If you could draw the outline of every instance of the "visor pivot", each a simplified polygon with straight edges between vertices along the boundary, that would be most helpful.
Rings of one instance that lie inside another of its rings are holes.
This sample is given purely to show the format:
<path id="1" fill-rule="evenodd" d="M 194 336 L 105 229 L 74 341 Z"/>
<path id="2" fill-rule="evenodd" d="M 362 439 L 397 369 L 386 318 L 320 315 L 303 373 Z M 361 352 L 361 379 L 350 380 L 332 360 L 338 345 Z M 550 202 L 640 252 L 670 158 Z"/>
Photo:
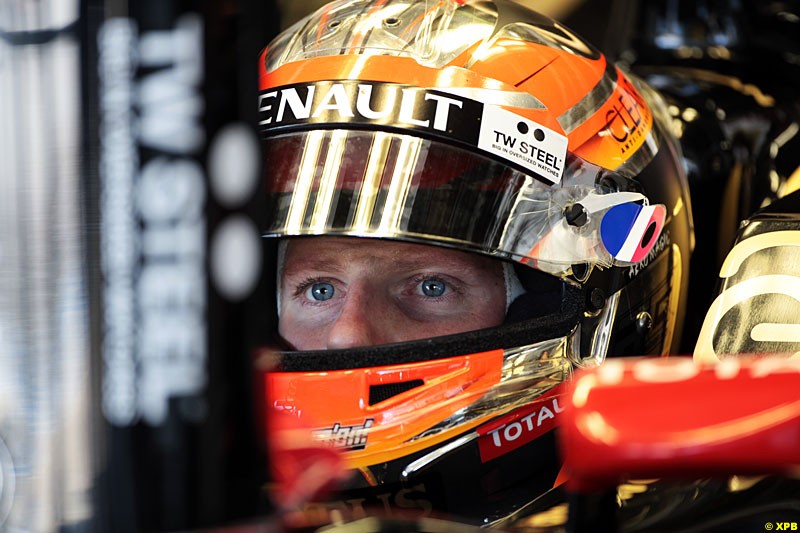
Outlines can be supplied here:
<path id="1" fill-rule="evenodd" d="M 653 319 L 651 315 L 647 311 L 642 311 L 637 315 L 636 320 L 636 328 L 639 333 L 643 334 L 648 331 L 649 331 L 653 323 Z"/>
<path id="2" fill-rule="evenodd" d="M 601 310 L 605 306 L 606 298 L 603 290 L 599 288 L 593 288 L 590 293 L 588 299 L 588 303 L 591 311 L 594 312 Z"/>
<path id="3" fill-rule="evenodd" d="M 564 210 L 564 217 L 569 225 L 577 227 L 583 227 L 588 221 L 588 214 L 586 208 L 579 203 L 575 203 L 566 207 Z"/>

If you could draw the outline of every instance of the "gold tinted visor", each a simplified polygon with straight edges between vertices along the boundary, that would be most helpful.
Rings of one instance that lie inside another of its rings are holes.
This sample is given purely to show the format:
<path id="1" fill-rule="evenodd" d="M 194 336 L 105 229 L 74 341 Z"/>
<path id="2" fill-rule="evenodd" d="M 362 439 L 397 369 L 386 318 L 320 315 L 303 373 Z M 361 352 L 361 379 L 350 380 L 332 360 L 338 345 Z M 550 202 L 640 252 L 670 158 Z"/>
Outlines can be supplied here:
<path id="1" fill-rule="evenodd" d="M 605 171 L 574 156 L 567 157 L 563 180 L 557 185 L 549 184 L 499 161 L 443 143 L 404 134 L 375 131 L 335 130 L 300 131 L 267 138 L 266 144 L 266 169 L 269 200 L 266 236 L 332 235 L 395 239 L 444 245 L 525 262 L 534 261 L 536 266 L 551 265 L 547 270 L 559 272 L 576 263 L 611 264 L 613 260 L 600 239 L 600 220 L 609 207 L 627 201 L 645 200 L 642 195 L 606 191 L 598 183 Z M 579 225 L 570 219 L 571 207 L 580 202 L 585 205 Z"/>

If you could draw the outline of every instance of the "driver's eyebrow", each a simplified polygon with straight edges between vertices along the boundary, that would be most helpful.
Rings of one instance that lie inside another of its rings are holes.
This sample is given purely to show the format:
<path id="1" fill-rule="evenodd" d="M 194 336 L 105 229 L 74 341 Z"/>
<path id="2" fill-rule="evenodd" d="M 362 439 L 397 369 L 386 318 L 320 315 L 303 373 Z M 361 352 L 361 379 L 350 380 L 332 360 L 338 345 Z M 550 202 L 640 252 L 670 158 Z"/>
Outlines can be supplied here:
<path id="1" fill-rule="evenodd" d="M 400 271 L 421 271 L 438 272 L 444 274 L 451 272 L 456 272 L 460 273 L 478 271 L 482 270 L 479 266 L 458 258 L 436 257 L 401 257 L 392 259 L 391 268 Z M 284 270 L 286 277 L 310 272 L 324 272 L 334 274 L 345 272 L 352 262 L 340 257 L 326 258 L 313 257 L 299 261 L 295 261 Z M 379 263 L 377 258 L 368 258 L 358 259 L 368 266 L 372 263 L 377 267 L 385 268 L 384 263 Z"/>
<path id="2" fill-rule="evenodd" d="M 481 270 L 478 266 L 469 262 L 456 259 L 444 258 L 423 258 L 418 259 L 408 259 L 400 260 L 395 263 L 396 267 L 401 270 L 412 271 L 418 270 L 425 271 L 438 272 L 444 274 L 451 272 L 469 272 Z"/>
<path id="3" fill-rule="evenodd" d="M 445 274 L 447 271 L 468 272 L 482 272 L 493 269 L 496 265 L 488 260 L 479 256 L 474 256 L 463 254 L 446 254 L 433 252 L 414 256 L 404 255 L 399 256 L 395 262 L 398 267 L 408 270 L 443 270 Z"/>
<path id="4" fill-rule="evenodd" d="M 294 259 L 287 261 L 283 271 L 284 275 L 290 276 L 311 271 L 329 272 L 336 273 L 344 271 L 344 266 L 341 261 L 335 258 L 332 260 L 323 259 L 318 257 L 311 257 L 300 260 Z"/>

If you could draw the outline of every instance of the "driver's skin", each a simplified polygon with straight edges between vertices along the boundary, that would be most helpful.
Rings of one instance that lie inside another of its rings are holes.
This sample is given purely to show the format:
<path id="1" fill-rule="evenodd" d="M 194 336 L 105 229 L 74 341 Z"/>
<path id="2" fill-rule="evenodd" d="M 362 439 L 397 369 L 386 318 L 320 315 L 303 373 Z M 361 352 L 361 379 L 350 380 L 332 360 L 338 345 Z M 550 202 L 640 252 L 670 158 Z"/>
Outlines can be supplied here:
<path id="1" fill-rule="evenodd" d="M 279 334 L 293 350 L 342 349 L 422 339 L 501 325 L 506 313 L 506 291 L 501 260 L 442 247 L 372 239 L 340 237 L 306 237 L 289 239 L 279 271 Z"/>

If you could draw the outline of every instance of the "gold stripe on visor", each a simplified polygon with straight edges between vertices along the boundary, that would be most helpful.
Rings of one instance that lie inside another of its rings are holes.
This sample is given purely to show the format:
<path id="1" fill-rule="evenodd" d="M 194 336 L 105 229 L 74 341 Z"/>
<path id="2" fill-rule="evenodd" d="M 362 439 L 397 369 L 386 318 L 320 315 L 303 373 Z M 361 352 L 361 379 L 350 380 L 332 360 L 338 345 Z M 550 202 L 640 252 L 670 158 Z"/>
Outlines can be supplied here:
<path id="1" fill-rule="evenodd" d="M 379 226 L 379 233 L 383 235 L 391 235 L 397 233 L 399 228 L 411 185 L 413 173 L 423 143 L 422 139 L 408 136 L 402 136 L 401 143 L 384 208 Z"/>
<path id="2" fill-rule="evenodd" d="M 354 229 L 364 231 L 368 230 L 377 199 L 380 186 L 380 181 L 390 148 L 392 136 L 382 132 L 377 132 L 373 140 L 364 177 L 359 194 L 353 225 Z"/>
<path id="3" fill-rule="evenodd" d="M 290 202 L 285 230 L 287 234 L 298 234 L 303 227 L 303 222 L 318 163 L 318 158 L 323 141 L 326 136 L 326 131 L 311 131 L 306 138 L 296 184 Z"/>
<path id="4" fill-rule="evenodd" d="M 347 130 L 334 130 L 331 136 L 320 182 L 318 196 L 314 205 L 310 226 L 311 231 L 315 233 L 323 233 L 327 227 L 329 216 L 337 188 L 338 175 L 342 166 L 343 156 L 348 134 Z"/>

